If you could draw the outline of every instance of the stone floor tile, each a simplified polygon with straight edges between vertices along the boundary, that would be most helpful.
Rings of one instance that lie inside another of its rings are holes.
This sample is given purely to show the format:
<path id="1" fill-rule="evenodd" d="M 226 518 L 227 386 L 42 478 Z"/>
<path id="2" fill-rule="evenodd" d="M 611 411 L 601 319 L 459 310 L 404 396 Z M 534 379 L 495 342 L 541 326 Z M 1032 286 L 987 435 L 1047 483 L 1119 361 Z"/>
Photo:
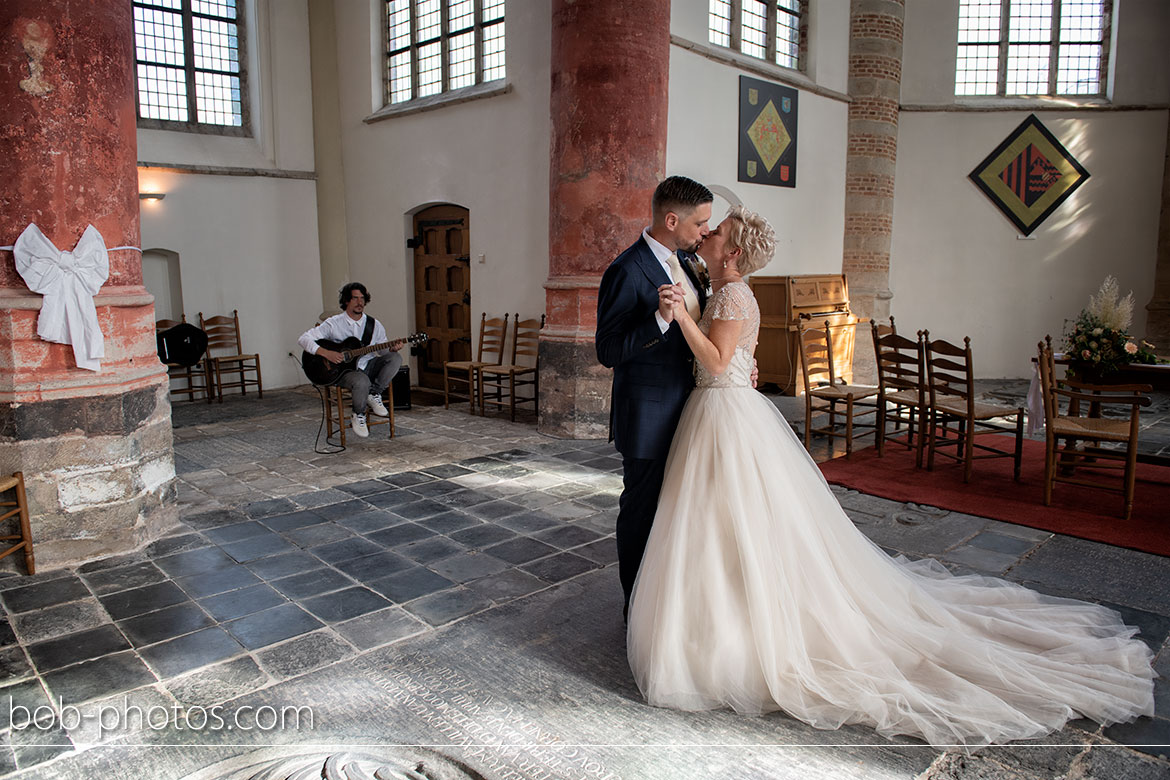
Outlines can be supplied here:
<path id="1" fill-rule="evenodd" d="M 366 650 L 418 634 L 431 628 L 428 625 L 398 607 L 392 607 L 333 625 L 334 630 L 360 650 Z"/>
<path id="2" fill-rule="evenodd" d="M 391 485 L 402 488 L 408 487 L 435 480 L 435 476 L 418 471 L 409 471 L 380 477 L 379 479 L 384 482 Z"/>
<path id="3" fill-rule="evenodd" d="M 377 509 L 392 510 L 399 506 L 418 500 L 419 496 L 407 490 L 401 489 L 389 489 L 387 491 L 363 497 L 365 503 Z"/>
<path id="4" fill-rule="evenodd" d="M 160 680 L 181 675 L 192 670 L 225 660 L 234 656 L 243 654 L 243 647 L 219 627 L 210 627 L 142 649 L 138 653 L 154 671 Z"/>
<path id="5" fill-rule="evenodd" d="M 408 568 L 412 565 L 410 561 L 394 552 L 382 551 L 368 556 L 364 556 L 335 564 L 336 568 L 352 578 L 362 583 L 388 575 Z"/>
<path id="6" fill-rule="evenodd" d="M 318 629 L 324 624 L 296 605 L 290 603 L 267 609 L 227 623 L 223 625 L 246 649 L 255 650 Z"/>
<path id="7" fill-rule="evenodd" d="M 120 591 L 157 583 L 164 580 L 168 577 L 156 566 L 148 561 L 82 575 L 82 579 L 86 582 L 92 592 L 98 595 L 105 595 Z"/>
<path id="8" fill-rule="evenodd" d="M 10 613 L 20 613 L 45 608 L 87 597 L 91 594 L 81 579 L 75 576 L 67 576 L 61 578 L 14 588 L 0 593 L 5 608 Z"/>
<path id="9" fill-rule="evenodd" d="M 524 536 L 520 536 L 489 547 L 484 549 L 484 553 L 514 565 L 526 563 L 558 552 L 557 548 L 532 538 Z"/>
<path id="10" fill-rule="evenodd" d="M 159 558 L 154 561 L 162 570 L 172 577 L 181 577 L 208 573 L 224 569 L 234 568 L 238 563 L 217 547 L 207 547 L 166 556 Z"/>
<path id="11" fill-rule="evenodd" d="M 191 532 L 165 537 L 154 542 L 145 548 L 145 553 L 152 561 L 157 558 L 210 546 L 211 542 L 199 533 Z"/>
<path id="12" fill-rule="evenodd" d="M 343 492 L 359 497 L 387 491 L 388 490 L 387 483 L 374 479 L 368 479 L 339 485 L 337 489 Z"/>
<path id="13" fill-rule="evenodd" d="M 55 725 L 47 729 L 28 728 L 22 731 L 11 731 L 8 736 L 13 753 L 13 767 L 26 770 L 37 767 L 74 750 L 74 745 L 60 725 Z M 5 757 L 0 759 L 0 764 L 8 763 Z"/>
<path id="14" fill-rule="evenodd" d="M 164 682 L 165 689 L 178 701 L 187 707 L 200 707 L 209 708 L 242 696 L 268 683 L 269 679 L 251 657 L 246 656 L 212 665 L 195 672 Z"/>
<path id="15" fill-rule="evenodd" d="M 357 534 L 366 534 L 406 522 L 403 518 L 388 511 L 382 510 L 370 510 L 336 520 L 337 525 L 347 528 Z"/>
<path id="16" fill-rule="evenodd" d="M 175 605 L 150 613 L 118 622 L 118 627 L 137 648 L 170 639 L 213 625 L 215 621 L 192 601 Z"/>
<path id="17" fill-rule="evenodd" d="M 600 567 L 597 563 L 569 552 L 565 552 L 548 558 L 544 558 L 520 567 L 525 571 L 548 582 L 556 583 L 571 578 L 591 569 Z"/>
<path id="18" fill-rule="evenodd" d="M 156 682 L 156 678 L 141 660 L 133 652 L 125 651 L 70 666 L 43 675 L 44 682 L 54 700 L 58 698 L 70 704 L 79 704 L 93 699 L 106 697 Z"/>
<path id="19" fill-rule="evenodd" d="M 249 520 L 239 523 L 208 529 L 202 533 L 205 537 L 215 543 L 221 545 L 271 533 L 267 527 L 254 520 Z"/>
<path id="20" fill-rule="evenodd" d="M 558 520 L 567 521 L 575 520 L 595 514 L 600 510 L 596 507 L 588 506 L 576 500 L 567 500 L 543 507 L 540 511 L 544 514 Z"/>
<path id="21" fill-rule="evenodd" d="M 37 670 L 42 673 L 130 649 L 130 644 L 119 630 L 111 623 L 74 634 L 32 644 L 28 648 L 28 653 Z"/>
<path id="22" fill-rule="evenodd" d="M 395 507 L 392 511 L 402 518 L 415 521 L 441 514 L 450 510 L 448 506 L 432 499 L 420 498 L 415 501 Z"/>
<path id="23" fill-rule="evenodd" d="M 192 598 L 201 598 L 257 584 L 260 580 L 255 574 L 243 566 L 237 566 L 232 568 L 219 570 L 208 574 L 179 578 L 174 581 Z"/>
<path id="24" fill-rule="evenodd" d="M 322 630 L 296 638 L 257 653 L 257 658 L 263 668 L 276 680 L 288 679 L 336 662 L 354 654 L 352 647 L 327 630 Z"/>
<path id="25" fill-rule="evenodd" d="M 464 586 L 469 590 L 495 602 L 502 602 L 528 594 L 549 586 L 547 582 L 517 569 L 508 569 L 498 573 L 467 582 Z"/>
<path id="26" fill-rule="evenodd" d="M 244 513 L 251 518 L 260 518 L 295 512 L 299 505 L 288 498 L 274 498 L 250 503 L 243 507 Z"/>
<path id="27" fill-rule="evenodd" d="M 963 545 L 945 553 L 941 556 L 943 560 L 962 564 L 982 573 L 989 573 L 999 575 L 1004 573 L 1019 560 L 1019 556 L 1014 554 L 998 552 L 970 545 Z"/>
<path id="28" fill-rule="evenodd" d="M 354 536 L 354 532 L 333 522 L 324 522 L 319 524 L 291 530 L 284 532 L 285 538 L 302 548 L 311 548 L 317 545 L 339 541 Z"/>
<path id="29" fill-rule="evenodd" d="M 39 610 L 28 612 L 14 616 L 13 621 L 22 641 L 27 645 L 52 638 L 93 628 L 109 622 L 109 618 L 106 612 L 95 598 L 89 598 Z"/>
<path id="30" fill-rule="evenodd" d="M 425 595 L 456 586 L 454 582 L 426 568 L 419 566 L 414 566 L 386 577 L 371 580 L 366 583 L 369 588 L 394 602 L 401 604 Z"/>
<path id="31" fill-rule="evenodd" d="M 455 491 L 465 489 L 445 479 L 437 479 L 430 481 L 421 483 L 404 488 L 410 493 L 420 497 L 434 499 L 451 493 Z"/>
<path id="32" fill-rule="evenodd" d="M 321 565 L 319 568 L 303 572 L 299 574 L 270 581 L 271 586 L 290 599 L 298 600 L 350 587 L 354 584 L 352 580 L 334 569 Z"/>
<path id="33" fill-rule="evenodd" d="M 312 553 L 326 563 L 335 564 L 384 551 L 383 546 L 360 537 L 355 537 L 350 539 L 319 546 L 312 549 Z"/>
<path id="34" fill-rule="evenodd" d="M 1129 745 L 1140 751 L 1164 760 L 1170 759 L 1170 720 L 1159 717 L 1153 718 L 1142 718 L 1134 722 L 1114 724 L 1105 728 L 1103 733 L 1106 738 L 1122 744 Z"/>
<path id="35" fill-rule="evenodd" d="M 397 553 L 418 563 L 428 564 L 456 554 L 467 552 L 468 548 L 448 538 L 440 536 L 434 536 L 396 547 Z"/>
<path id="36" fill-rule="evenodd" d="M 573 553 L 599 564 L 607 565 L 618 562 L 616 543 L 613 537 L 606 537 L 573 549 Z"/>
<path id="37" fill-rule="evenodd" d="M 332 489 L 297 493 L 287 497 L 290 501 L 300 507 L 311 509 L 351 500 L 352 496 L 341 491 Z"/>
<path id="38" fill-rule="evenodd" d="M 285 602 L 286 598 L 268 585 L 262 583 L 201 599 L 197 603 L 216 620 L 222 622 L 244 616 Z"/>
<path id="39" fill-rule="evenodd" d="M 318 618 L 328 623 L 333 623 L 348 620 L 386 607 L 391 604 L 382 596 L 364 587 L 354 587 L 348 589 L 300 600 L 301 605 Z"/>
<path id="40" fill-rule="evenodd" d="M 487 521 L 500 522 L 505 518 L 529 511 L 524 507 L 508 500 L 496 500 L 474 506 L 467 509 L 468 513 Z"/>
<path id="41" fill-rule="evenodd" d="M 514 531 L 489 523 L 483 523 L 458 531 L 449 534 L 450 538 L 470 548 L 480 549 L 516 536 Z"/>
<path id="42" fill-rule="evenodd" d="M 245 566 L 264 580 L 273 580 L 299 573 L 303 573 L 312 568 L 320 567 L 322 563 L 319 559 L 307 552 L 299 551 L 262 558 L 248 562 Z"/>
<path id="43" fill-rule="evenodd" d="M 411 522 L 405 522 L 385 529 L 365 534 L 367 538 L 386 547 L 394 547 L 433 537 L 437 534 L 425 526 Z"/>
<path id="44" fill-rule="evenodd" d="M 351 496 L 349 500 L 323 506 L 312 510 L 318 515 L 326 520 L 337 521 L 369 510 L 370 506 L 361 500 Z"/>
<path id="45" fill-rule="evenodd" d="M 493 521 L 496 525 L 525 534 L 534 534 L 561 526 L 562 521 L 540 510 L 534 511 L 530 510 L 513 516 L 500 518 Z"/>
<path id="46" fill-rule="evenodd" d="M 39 707 L 48 706 L 50 703 L 44 690 L 39 681 L 35 680 L 27 680 L 12 684 L 7 684 L 0 688 L 0 700 L 5 701 L 7 706 L 0 707 L 0 731 L 5 731 L 15 722 L 18 730 L 27 724 L 31 725 L 31 714 Z M 23 707 L 23 711 L 16 708 Z"/>
<path id="47" fill-rule="evenodd" d="M 447 534 L 480 524 L 482 521 L 461 511 L 454 510 L 418 521 L 418 524 L 439 534 Z"/>
<path id="48" fill-rule="evenodd" d="M 405 609 L 433 626 L 439 626 L 473 613 L 490 607 L 493 602 L 475 592 L 460 587 L 443 591 L 419 598 L 405 605 Z"/>
<path id="49" fill-rule="evenodd" d="M 243 563 L 277 554 L 296 551 L 297 547 L 291 542 L 277 534 L 267 530 L 263 535 L 258 535 L 239 541 L 219 545 L 221 549 L 239 563 Z"/>
<path id="50" fill-rule="evenodd" d="M 1011 555 L 1020 556 L 1036 546 L 1036 542 L 1029 540 L 988 531 L 983 531 L 969 540 L 966 544 L 978 548 Z"/>
<path id="51" fill-rule="evenodd" d="M 114 620 L 122 620 L 180 603 L 188 600 L 188 595 L 176 584 L 169 580 L 163 582 L 99 597 L 100 602 Z"/>

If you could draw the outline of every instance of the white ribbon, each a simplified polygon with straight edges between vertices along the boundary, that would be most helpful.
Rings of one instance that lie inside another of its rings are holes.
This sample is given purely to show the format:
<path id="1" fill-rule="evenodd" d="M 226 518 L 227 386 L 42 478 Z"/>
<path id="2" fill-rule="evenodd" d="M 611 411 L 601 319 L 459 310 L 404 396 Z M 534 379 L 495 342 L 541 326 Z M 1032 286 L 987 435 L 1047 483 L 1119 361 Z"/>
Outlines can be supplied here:
<path id="1" fill-rule="evenodd" d="M 61 251 L 31 222 L 13 245 L 16 268 L 30 289 L 44 296 L 38 322 L 37 334 L 46 341 L 72 345 L 76 364 L 79 368 L 100 371 L 100 358 L 104 356 L 104 342 L 93 299 L 109 275 L 108 253 L 103 238 L 95 227 L 88 225 L 73 251 Z"/>

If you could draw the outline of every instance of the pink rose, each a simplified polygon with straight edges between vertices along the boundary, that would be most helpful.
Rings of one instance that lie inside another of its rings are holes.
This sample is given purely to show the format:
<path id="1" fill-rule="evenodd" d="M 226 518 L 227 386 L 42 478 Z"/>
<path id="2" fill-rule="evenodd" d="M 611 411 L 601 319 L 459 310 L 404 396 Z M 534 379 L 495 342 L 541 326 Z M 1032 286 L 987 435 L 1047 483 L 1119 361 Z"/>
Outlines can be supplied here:
<path id="1" fill-rule="evenodd" d="M 1092 353 L 1088 350 L 1086 349 L 1082 351 L 1082 357 L 1087 360 L 1091 358 Z"/>

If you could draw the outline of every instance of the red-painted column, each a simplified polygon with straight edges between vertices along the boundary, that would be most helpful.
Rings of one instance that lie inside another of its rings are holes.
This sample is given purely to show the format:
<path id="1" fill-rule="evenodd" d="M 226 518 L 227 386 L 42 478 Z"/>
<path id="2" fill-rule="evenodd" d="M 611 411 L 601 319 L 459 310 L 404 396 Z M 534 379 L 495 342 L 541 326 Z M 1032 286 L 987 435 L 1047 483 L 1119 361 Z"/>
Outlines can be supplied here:
<path id="1" fill-rule="evenodd" d="M 649 222 L 651 195 L 664 174 L 667 127 L 667 93 L 670 45 L 670 0 L 592 0 L 588 2 L 554 0 L 552 17 L 550 215 L 550 254 L 546 304 L 547 321 L 540 343 L 540 431 L 553 435 L 577 438 L 604 437 L 608 429 L 610 372 L 597 363 L 593 344 L 598 286 L 606 266 L 635 240 Z"/>
<path id="2" fill-rule="evenodd" d="M 110 274 L 94 301 L 106 344 L 100 373 L 76 368 L 71 346 L 44 342 L 36 334 L 42 296 L 30 292 L 17 272 L 12 251 L 0 251 L 0 472 L 23 471 L 27 482 L 37 562 L 43 568 L 136 548 L 174 523 L 173 462 L 165 371 L 154 353 L 153 300 L 142 285 L 140 252 L 124 250 L 110 252 Z M 0 5 L 0 102 L 5 114 L 0 140 L 0 245 L 12 245 L 28 223 L 35 223 L 60 250 L 72 250 L 88 224 L 94 224 L 109 247 L 139 246 L 132 6 L 125 0 L 4 0 Z"/>

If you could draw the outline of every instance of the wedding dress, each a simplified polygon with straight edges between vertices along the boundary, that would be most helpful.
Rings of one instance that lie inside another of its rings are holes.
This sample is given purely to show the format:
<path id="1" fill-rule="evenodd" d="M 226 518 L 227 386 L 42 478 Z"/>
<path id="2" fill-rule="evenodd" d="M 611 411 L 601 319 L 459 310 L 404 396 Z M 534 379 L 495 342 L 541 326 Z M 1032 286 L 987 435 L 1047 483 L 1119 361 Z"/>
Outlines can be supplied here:
<path id="1" fill-rule="evenodd" d="M 1003 580 L 978 575 L 954 576 L 934 560 L 893 559 L 858 531 L 840 506 L 817 467 L 773 404 L 750 386 L 750 373 L 760 314 L 748 285 L 734 282 L 716 292 L 699 324 L 706 334 L 713 319 L 745 320 L 734 356 L 726 372 L 713 377 L 696 361 L 697 385 L 687 403 L 674 437 L 658 508 L 629 610 L 628 657 L 637 684 L 650 704 L 687 710 L 729 707 L 749 715 L 781 710 L 820 729 L 867 723 L 884 736 L 911 735 L 934 745 L 979 745 L 1038 737 L 1081 715 L 1106 724 L 1154 714 L 1151 653 L 1112 609 L 1044 595 Z"/>

